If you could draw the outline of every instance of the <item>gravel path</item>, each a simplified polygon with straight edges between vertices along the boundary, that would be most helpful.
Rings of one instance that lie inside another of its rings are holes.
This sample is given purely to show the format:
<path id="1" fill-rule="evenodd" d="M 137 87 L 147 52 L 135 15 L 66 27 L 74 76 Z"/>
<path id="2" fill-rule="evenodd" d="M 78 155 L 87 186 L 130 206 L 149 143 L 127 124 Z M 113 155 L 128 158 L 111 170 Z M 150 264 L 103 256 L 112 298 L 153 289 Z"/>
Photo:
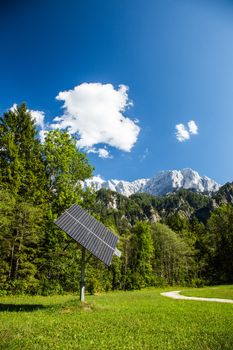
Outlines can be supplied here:
<path id="1" fill-rule="evenodd" d="M 173 291 L 169 292 L 165 292 L 160 294 L 163 296 L 164 296 L 175 299 L 189 300 L 206 301 L 213 302 L 228 303 L 232 303 L 233 305 L 233 300 L 229 299 L 211 298 L 195 297 L 191 297 L 185 296 L 178 294 L 182 291 Z"/>

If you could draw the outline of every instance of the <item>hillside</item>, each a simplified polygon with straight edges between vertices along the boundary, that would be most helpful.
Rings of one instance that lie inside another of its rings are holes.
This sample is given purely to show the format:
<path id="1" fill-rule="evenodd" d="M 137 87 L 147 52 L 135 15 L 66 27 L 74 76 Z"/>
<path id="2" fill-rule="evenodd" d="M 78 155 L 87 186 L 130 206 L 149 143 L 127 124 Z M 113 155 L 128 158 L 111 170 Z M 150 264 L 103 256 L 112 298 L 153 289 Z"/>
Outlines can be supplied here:
<path id="1" fill-rule="evenodd" d="M 121 221 L 126 222 L 129 226 L 135 224 L 138 220 L 145 221 L 152 223 L 159 222 L 163 222 L 175 215 L 179 216 L 190 221 L 197 219 L 202 222 L 207 222 L 213 210 L 219 207 L 223 204 L 233 204 L 233 183 L 228 183 L 221 187 L 216 193 L 211 196 L 204 194 L 198 193 L 188 190 L 182 189 L 176 192 L 168 194 L 164 196 L 154 196 L 147 193 L 139 193 L 126 197 L 114 191 L 106 189 L 100 189 L 97 193 L 96 201 L 97 205 L 96 210 L 104 221 L 112 219 L 118 226 Z"/>

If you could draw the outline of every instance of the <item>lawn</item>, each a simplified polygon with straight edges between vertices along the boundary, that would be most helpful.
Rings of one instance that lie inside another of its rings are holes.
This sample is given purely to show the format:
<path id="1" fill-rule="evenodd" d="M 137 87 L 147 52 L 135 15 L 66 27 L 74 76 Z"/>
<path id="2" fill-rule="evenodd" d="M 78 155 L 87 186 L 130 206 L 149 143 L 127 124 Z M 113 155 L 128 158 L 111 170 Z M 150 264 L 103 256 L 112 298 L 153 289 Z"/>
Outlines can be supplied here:
<path id="1" fill-rule="evenodd" d="M 202 297 L 213 298 L 232 299 L 233 301 L 233 285 L 228 285 L 226 286 L 220 286 L 208 287 L 193 289 L 186 289 L 180 293 L 182 295 L 189 296 Z"/>
<path id="2" fill-rule="evenodd" d="M 87 296 L 87 304 L 81 307 L 77 297 L 72 295 L 44 297 L 40 296 L 30 297 L 0 297 L 0 349 L 8 350 L 20 349 L 24 350 L 33 349 L 43 350 L 48 349 L 74 350 L 79 349 L 109 350 L 122 349 L 142 350 L 147 349 L 158 350 L 233 350 L 233 305 L 192 301 L 175 300 L 160 296 L 160 293 L 168 290 L 158 289 L 149 289 L 141 291 L 111 293 L 95 296 Z M 216 295 L 214 287 L 209 289 L 209 296 L 226 296 L 233 287 L 222 287 L 217 288 Z M 195 295 L 196 290 L 187 289 L 187 293 Z"/>

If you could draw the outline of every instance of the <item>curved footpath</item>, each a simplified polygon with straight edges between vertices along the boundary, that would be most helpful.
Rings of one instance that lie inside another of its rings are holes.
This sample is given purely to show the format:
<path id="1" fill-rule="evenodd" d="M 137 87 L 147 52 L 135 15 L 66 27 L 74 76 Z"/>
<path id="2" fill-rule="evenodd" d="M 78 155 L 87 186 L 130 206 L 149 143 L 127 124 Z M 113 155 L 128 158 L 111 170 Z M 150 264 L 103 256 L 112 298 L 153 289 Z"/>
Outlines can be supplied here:
<path id="1" fill-rule="evenodd" d="M 160 294 L 163 296 L 164 296 L 175 299 L 189 300 L 206 301 L 213 302 L 228 303 L 232 303 L 233 305 L 233 300 L 229 299 L 211 298 L 195 297 L 191 297 L 185 296 L 178 294 L 182 291 L 173 291 L 169 292 L 165 292 Z"/>

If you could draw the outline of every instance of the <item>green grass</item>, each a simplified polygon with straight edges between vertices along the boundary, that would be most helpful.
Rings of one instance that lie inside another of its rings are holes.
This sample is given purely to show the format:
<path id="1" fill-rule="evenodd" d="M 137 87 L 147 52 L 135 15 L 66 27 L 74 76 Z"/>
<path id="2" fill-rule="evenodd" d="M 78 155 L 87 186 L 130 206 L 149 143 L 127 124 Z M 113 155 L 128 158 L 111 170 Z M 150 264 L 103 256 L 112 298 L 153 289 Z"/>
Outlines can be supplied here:
<path id="1" fill-rule="evenodd" d="M 202 297 L 213 298 L 232 299 L 233 301 L 233 285 L 229 285 L 227 286 L 223 286 L 207 287 L 195 289 L 187 289 L 183 291 L 179 294 L 183 295 L 188 296 Z"/>
<path id="2" fill-rule="evenodd" d="M 119 349 L 146 350 L 227 350 L 233 350 L 233 305 L 192 301 L 175 300 L 160 296 L 161 291 L 172 290 L 169 288 L 165 290 L 157 289 L 149 289 L 141 291 L 112 293 L 96 296 L 87 296 L 87 304 L 81 306 L 75 295 L 43 297 L 39 296 L 31 297 L 0 297 L 0 349 L 41 350 L 48 349 L 57 350 L 77 349 L 86 350 L 115 350 Z M 224 291 L 233 287 L 218 287 Z M 194 294 L 196 290 L 186 289 Z"/>

